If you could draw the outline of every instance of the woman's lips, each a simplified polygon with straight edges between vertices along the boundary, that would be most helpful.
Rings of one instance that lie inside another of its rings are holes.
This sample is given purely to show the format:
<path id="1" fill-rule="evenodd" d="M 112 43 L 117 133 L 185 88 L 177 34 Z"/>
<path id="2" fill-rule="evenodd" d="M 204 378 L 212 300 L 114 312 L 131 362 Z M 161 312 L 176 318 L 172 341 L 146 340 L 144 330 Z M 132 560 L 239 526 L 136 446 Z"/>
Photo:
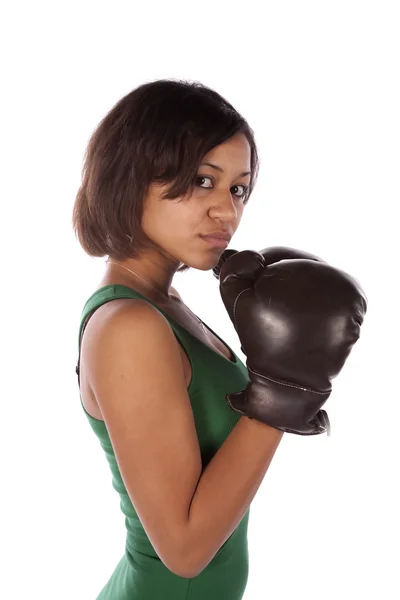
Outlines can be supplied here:
<path id="1" fill-rule="evenodd" d="M 229 241 L 226 240 L 221 238 L 208 236 L 200 236 L 203 240 L 210 244 L 211 246 L 221 248 L 225 248 L 229 245 Z"/>

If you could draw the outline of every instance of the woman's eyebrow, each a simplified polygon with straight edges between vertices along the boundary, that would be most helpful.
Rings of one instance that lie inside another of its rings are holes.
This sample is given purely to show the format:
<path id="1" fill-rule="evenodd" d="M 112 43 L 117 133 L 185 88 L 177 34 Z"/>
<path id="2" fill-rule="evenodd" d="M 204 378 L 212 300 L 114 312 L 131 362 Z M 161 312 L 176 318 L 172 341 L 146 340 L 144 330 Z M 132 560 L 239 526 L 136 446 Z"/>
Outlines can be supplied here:
<path id="1" fill-rule="evenodd" d="M 200 165 L 201 166 L 209 166 L 221 172 L 225 172 L 224 171 L 220 166 L 207 162 L 205 162 Z M 240 174 L 239 176 L 244 176 L 251 175 L 251 173 L 252 172 L 248 171 Z"/>

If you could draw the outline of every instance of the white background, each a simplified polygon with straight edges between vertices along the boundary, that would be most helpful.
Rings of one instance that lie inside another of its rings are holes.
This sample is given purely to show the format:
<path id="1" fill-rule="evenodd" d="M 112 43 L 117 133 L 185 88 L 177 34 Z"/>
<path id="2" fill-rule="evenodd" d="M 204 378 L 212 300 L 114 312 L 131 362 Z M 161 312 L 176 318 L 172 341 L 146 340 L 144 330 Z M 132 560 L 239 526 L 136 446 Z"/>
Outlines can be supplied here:
<path id="1" fill-rule="evenodd" d="M 161 77 L 198 80 L 224 95 L 254 128 L 261 160 L 259 181 L 230 247 L 241 249 L 285 245 L 312 252 L 359 279 L 370 303 L 361 336 L 338 379 L 326 406 L 332 424 L 332 437 L 285 435 L 252 505 L 249 533 L 250 573 L 244 600 L 400 598 L 397 568 L 399 560 L 399 279 L 399 150 L 399 3 L 382 0 L 231 2 L 13 2 L 1 11 L 2 90 L 1 94 L 2 188 L 1 330 L 2 334 L 1 521 L 1 597 L 5 599 L 94 600 L 124 551 L 124 521 L 106 460 L 81 407 L 75 370 L 81 309 L 104 272 L 104 260 L 87 257 L 72 233 L 71 213 L 80 178 L 84 149 L 93 129 L 115 102 L 136 86 Z M 242 358 L 240 344 L 220 298 L 218 284 L 212 273 L 193 270 L 175 277 L 174 284 L 189 307 L 224 338 Z"/>

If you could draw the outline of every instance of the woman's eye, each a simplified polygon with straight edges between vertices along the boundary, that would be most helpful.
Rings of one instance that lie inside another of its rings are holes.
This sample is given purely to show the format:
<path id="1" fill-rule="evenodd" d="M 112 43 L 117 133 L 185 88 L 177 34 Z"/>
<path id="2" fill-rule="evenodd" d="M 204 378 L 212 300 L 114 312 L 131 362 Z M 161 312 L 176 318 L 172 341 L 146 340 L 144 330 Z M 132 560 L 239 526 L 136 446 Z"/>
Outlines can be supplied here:
<path id="1" fill-rule="evenodd" d="M 238 188 L 238 187 L 243 189 L 242 194 L 241 192 L 240 197 L 244 198 L 247 194 L 248 188 L 248 186 L 240 184 L 232 187 Z"/>
<path id="2" fill-rule="evenodd" d="M 210 177 L 202 176 L 198 176 L 196 179 L 196 181 L 200 181 L 202 180 L 209 179 L 211 182 L 211 178 Z M 202 187 L 201 185 L 200 187 Z"/>
<path id="3" fill-rule="evenodd" d="M 238 185 L 234 185 L 232 189 L 237 188 L 242 188 L 242 192 L 238 194 L 234 194 L 236 195 L 241 198 L 242 198 L 246 197 L 248 190 L 248 186 L 240 184 L 236 184 Z M 199 183 L 204 180 L 208 180 L 212 181 L 212 178 L 207 176 L 198 176 L 196 179 Z M 208 187 L 204 189 L 210 189 L 209 185 Z M 201 184 L 200 187 L 204 187 Z"/>

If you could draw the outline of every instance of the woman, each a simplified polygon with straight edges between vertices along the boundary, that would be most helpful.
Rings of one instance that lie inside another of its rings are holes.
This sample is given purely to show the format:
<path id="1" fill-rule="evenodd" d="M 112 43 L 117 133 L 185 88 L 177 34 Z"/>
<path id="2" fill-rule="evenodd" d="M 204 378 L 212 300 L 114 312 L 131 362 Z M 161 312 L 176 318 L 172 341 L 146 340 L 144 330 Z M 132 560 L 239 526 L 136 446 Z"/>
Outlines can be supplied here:
<path id="1" fill-rule="evenodd" d="M 250 506 L 284 433 L 233 411 L 225 400 L 227 394 L 242 390 L 249 381 L 247 368 L 219 336 L 194 315 L 171 285 L 175 273 L 189 269 L 212 270 L 238 227 L 257 178 L 258 158 L 252 130 L 240 114 L 220 95 L 201 84 L 170 80 L 160 80 L 141 85 L 119 101 L 100 123 L 90 139 L 85 158 L 82 182 L 74 205 L 73 226 L 82 248 L 91 256 L 108 256 L 104 275 L 83 309 L 79 333 L 80 358 L 77 367 L 82 405 L 91 426 L 105 452 L 113 477 L 113 485 L 119 494 L 127 531 L 125 552 L 111 574 L 107 574 L 97 600 L 241 600 L 248 578 L 247 530 Z"/>

